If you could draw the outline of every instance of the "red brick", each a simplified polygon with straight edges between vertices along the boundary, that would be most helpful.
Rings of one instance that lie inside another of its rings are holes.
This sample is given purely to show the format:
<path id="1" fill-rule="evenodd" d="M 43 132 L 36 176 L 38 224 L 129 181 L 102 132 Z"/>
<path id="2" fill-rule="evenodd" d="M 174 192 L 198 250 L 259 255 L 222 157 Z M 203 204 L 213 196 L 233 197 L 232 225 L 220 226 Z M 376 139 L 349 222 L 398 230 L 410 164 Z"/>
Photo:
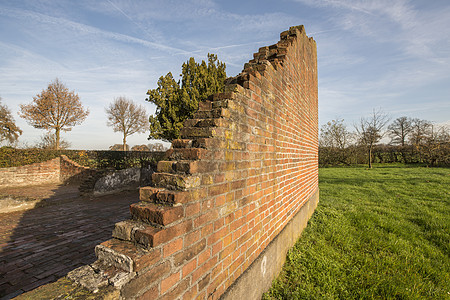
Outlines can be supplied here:
<path id="1" fill-rule="evenodd" d="M 176 148 L 172 149 L 169 149 L 166 153 L 166 154 L 170 159 L 175 160 L 194 160 L 203 159 L 207 158 L 208 152 L 208 150 L 200 148 Z"/>
<path id="2" fill-rule="evenodd" d="M 189 278 L 186 279 L 180 282 L 171 290 L 163 295 L 160 299 L 163 300 L 171 300 L 175 299 L 186 291 L 189 287 Z"/>
<path id="3" fill-rule="evenodd" d="M 199 213 L 200 211 L 200 204 L 199 202 L 195 202 L 197 203 L 187 204 L 185 207 L 185 216 L 188 217 L 192 216 Z"/>
<path id="4" fill-rule="evenodd" d="M 188 139 L 174 139 L 176 140 L 172 140 L 172 147 L 175 148 L 190 148 L 192 145 L 192 140 Z"/>
<path id="5" fill-rule="evenodd" d="M 201 236 L 201 229 L 197 230 L 196 230 L 189 233 L 185 236 L 185 242 L 184 240 L 185 246 L 189 246 L 193 244 L 199 240 L 200 240 Z"/>
<path id="6" fill-rule="evenodd" d="M 194 221 L 194 227 L 198 228 L 199 227 L 217 218 L 217 211 L 213 210 L 211 210 L 197 217 Z"/>
<path id="7" fill-rule="evenodd" d="M 211 271 L 217 262 L 218 261 L 217 257 L 212 257 L 211 259 L 206 262 L 195 271 L 192 274 L 192 281 L 194 282 L 206 274 Z"/>
<path id="8" fill-rule="evenodd" d="M 228 183 L 224 183 L 222 184 L 218 184 L 220 185 L 213 186 L 208 189 L 208 195 L 210 196 L 214 196 L 226 193 L 228 190 L 229 192 L 229 187 Z"/>
<path id="9" fill-rule="evenodd" d="M 182 271 L 182 278 L 184 278 L 190 274 L 191 274 L 193 270 L 197 267 L 197 261 L 195 260 L 193 260 L 183 266 Z"/>
<path id="10" fill-rule="evenodd" d="M 204 239 L 189 247 L 185 247 L 185 248 L 182 252 L 175 254 L 174 259 L 174 265 L 176 266 L 180 266 L 189 261 L 205 249 L 206 245 L 206 240 Z"/>
<path id="11" fill-rule="evenodd" d="M 224 242 L 220 241 L 218 242 L 214 245 L 212 247 L 212 254 L 210 255 L 214 256 L 215 255 L 223 249 L 223 243 Z"/>
<path id="12" fill-rule="evenodd" d="M 211 257 L 211 250 L 210 248 L 206 248 L 206 250 L 199 254 L 198 257 L 198 265 L 202 265 L 205 261 Z"/>
<path id="13" fill-rule="evenodd" d="M 159 286 L 155 285 L 139 297 L 137 298 L 140 300 L 154 300 L 158 298 L 159 296 L 159 292 L 158 287 Z"/>
<path id="14" fill-rule="evenodd" d="M 210 282 L 210 278 L 211 278 L 210 274 L 208 274 L 205 276 L 199 281 L 198 286 L 198 290 L 200 290 L 200 291 L 204 289 L 208 284 Z"/>
<path id="15" fill-rule="evenodd" d="M 172 287 L 179 281 L 181 276 L 181 272 L 176 272 L 178 273 L 173 274 L 166 278 L 161 281 L 161 294 L 163 294 Z"/>
<path id="16" fill-rule="evenodd" d="M 213 227 L 214 229 L 213 223 L 210 223 L 202 227 L 202 229 L 201 236 L 203 237 L 207 236 L 213 232 Z"/>
<path id="17" fill-rule="evenodd" d="M 167 225 L 176 221 L 182 218 L 184 214 L 182 206 L 171 207 L 173 206 L 167 206 L 150 203 L 142 202 L 138 203 L 132 204 L 130 206 L 130 211 L 133 218 L 139 220 L 150 223 L 150 224 L 155 223 L 161 225 Z"/>
<path id="18" fill-rule="evenodd" d="M 181 238 L 179 238 L 167 244 L 163 247 L 163 253 L 164 257 L 166 257 L 182 249 L 183 245 L 183 239 Z"/>
<path id="19" fill-rule="evenodd" d="M 169 241 L 176 237 L 180 236 L 188 232 L 192 229 L 192 221 L 188 220 L 168 228 L 160 229 L 161 228 L 148 227 L 142 230 L 140 229 L 136 230 L 135 234 L 135 238 L 138 242 L 142 244 L 146 244 L 150 247 L 155 247 L 161 244 Z"/>
<path id="20" fill-rule="evenodd" d="M 198 293 L 197 286 L 194 286 L 184 294 L 182 299 L 185 300 L 192 300 L 196 298 L 199 299 L 204 299 L 202 298 L 197 298 Z"/>
<path id="21" fill-rule="evenodd" d="M 170 263 L 166 261 L 166 262 L 162 263 L 151 269 L 147 272 L 140 274 L 122 287 L 121 291 L 121 295 L 126 299 L 132 298 L 135 295 L 140 293 L 147 286 L 151 283 L 155 282 L 160 279 L 167 275 L 170 269 Z"/>

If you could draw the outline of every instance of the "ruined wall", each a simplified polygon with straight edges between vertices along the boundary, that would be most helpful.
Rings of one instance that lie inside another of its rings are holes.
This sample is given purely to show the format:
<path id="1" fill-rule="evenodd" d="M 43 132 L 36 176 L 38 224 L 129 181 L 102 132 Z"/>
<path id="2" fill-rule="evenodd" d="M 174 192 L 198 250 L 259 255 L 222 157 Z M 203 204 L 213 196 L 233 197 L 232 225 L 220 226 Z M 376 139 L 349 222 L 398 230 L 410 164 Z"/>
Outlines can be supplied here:
<path id="1" fill-rule="evenodd" d="M 52 183 L 70 183 L 74 182 L 78 183 L 82 181 L 94 171 L 89 168 L 82 166 L 71 160 L 64 155 L 47 161 L 18 167 L 0 168 L 0 186 L 6 187 L 7 186 L 15 186 L 36 185 Z"/>
<path id="2" fill-rule="evenodd" d="M 105 285 L 115 285 L 124 299 L 194 299 L 215 299 L 229 295 L 236 283 L 261 255 L 289 227 L 288 240 L 295 240 L 304 225 L 314 209 L 318 199 L 318 98 L 316 45 L 314 40 L 306 36 L 302 25 L 281 33 L 281 39 L 276 45 L 261 48 L 237 77 L 229 79 L 224 93 L 217 94 L 202 103 L 194 118 L 186 121 L 181 140 L 175 140 L 164 161 L 158 162 L 158 170 L 153 176 L 154 187 L 145 187 L 140 190 L 140 202 L 130 206 L 131 219 L 116 224 L 112 239 L 96 246 L 97 262 L 74 271 L 68 276 L 93 290 Z M 265 277 L 267 260 L 263 259 L 259 272 Z M 300 213 L 305 206 L 309 210 Z M 280 260 L 284 259 L 284 247 Z"/>
<path id="3" fill-rule="evenodd" d="M 56 183 L 60 182 L 60 158 L 56 158 L 45 162 L 37 163 L 18 167 L 0 168 L 0 186 L 6 187 L 7 186 L 14 186 L 35 185 L 51 183 Z"/>
<path id="4" fill-rule="evenodd" d="M 60 182 L 65 183 L 79 183 L 83 182 L 87 178 L 95 173 L 95 170 L 89 168 L 81 165 L 75 162 L 70 159 L 65 155 L 61 155 L 60 160 Z"/>

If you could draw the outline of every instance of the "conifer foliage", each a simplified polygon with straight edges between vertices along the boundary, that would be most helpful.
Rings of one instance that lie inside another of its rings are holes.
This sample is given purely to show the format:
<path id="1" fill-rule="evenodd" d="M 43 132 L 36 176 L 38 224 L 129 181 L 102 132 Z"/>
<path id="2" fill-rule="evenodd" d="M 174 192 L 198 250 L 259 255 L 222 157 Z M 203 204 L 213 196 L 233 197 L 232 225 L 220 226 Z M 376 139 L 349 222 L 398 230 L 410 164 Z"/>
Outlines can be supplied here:
<path id="1" fill-rule="evenodd" d="M 157 107 L 155 115 L 149 117 L 150 125 L 150 134 L 149 139 L 162 139 L 170 141 L 174 139 L 180 138 L 180 131 L 183 126 L 183 122 L 188 118 L 192 117 L 194 112 L 198 110 L 198 103 L 213 94 L 224 90 L 224 83 L 226 78 L 225 63 L 219 61 L 216 54 L 208 54 L 208 63 L 203 60 L 198 64 L 192 56 L 186 63 L 183 63 L 182 68 L 181 80 L 176 81 L 170 72 L 166 75 L 159 78 L 156 89 L 148 90 L 146 101 L 154 103 Z"/>

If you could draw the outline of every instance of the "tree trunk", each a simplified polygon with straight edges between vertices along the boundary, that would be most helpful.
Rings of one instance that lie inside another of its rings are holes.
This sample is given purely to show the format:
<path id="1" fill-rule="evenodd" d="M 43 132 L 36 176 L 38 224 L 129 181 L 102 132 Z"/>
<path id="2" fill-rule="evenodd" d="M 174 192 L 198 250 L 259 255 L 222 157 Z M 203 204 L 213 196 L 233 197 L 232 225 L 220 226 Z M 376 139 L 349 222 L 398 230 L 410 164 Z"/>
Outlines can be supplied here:
<path id="1" fill-rule="evenodd" d="M 55 131 L 55 149 L 58 150 L 60 149 L 60 130 L 58 127 Z"/>
<path id="2" fill-rule="evenodd" d="M 123 142 L 123 151 L 127 151 L 126 146 L 126 136 L 124 133 Z"/>
<path id="3" fill-rule="evenodd" d="M 368 159 L 369 163 L 369 167 L 371 170 L 372 166 L 372 147 L 369 146 Z"/>

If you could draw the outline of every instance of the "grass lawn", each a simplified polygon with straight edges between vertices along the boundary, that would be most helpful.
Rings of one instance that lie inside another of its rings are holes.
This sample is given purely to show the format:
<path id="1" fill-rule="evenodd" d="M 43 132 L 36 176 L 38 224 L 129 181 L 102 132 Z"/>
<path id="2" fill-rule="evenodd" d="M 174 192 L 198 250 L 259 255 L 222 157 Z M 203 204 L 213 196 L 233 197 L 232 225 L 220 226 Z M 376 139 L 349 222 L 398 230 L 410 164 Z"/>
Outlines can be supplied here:
<path id="1" fill-rule="evenodd" d="M 371 170 L 360 168 L 323 168 L 319 170 L 320 201 L 318 207 L 298 242 L 289 252 L 283 270 L 263 299 L 450 299 L 450 168 L 427 168 L 396 166 L 376 166 Z"/>

